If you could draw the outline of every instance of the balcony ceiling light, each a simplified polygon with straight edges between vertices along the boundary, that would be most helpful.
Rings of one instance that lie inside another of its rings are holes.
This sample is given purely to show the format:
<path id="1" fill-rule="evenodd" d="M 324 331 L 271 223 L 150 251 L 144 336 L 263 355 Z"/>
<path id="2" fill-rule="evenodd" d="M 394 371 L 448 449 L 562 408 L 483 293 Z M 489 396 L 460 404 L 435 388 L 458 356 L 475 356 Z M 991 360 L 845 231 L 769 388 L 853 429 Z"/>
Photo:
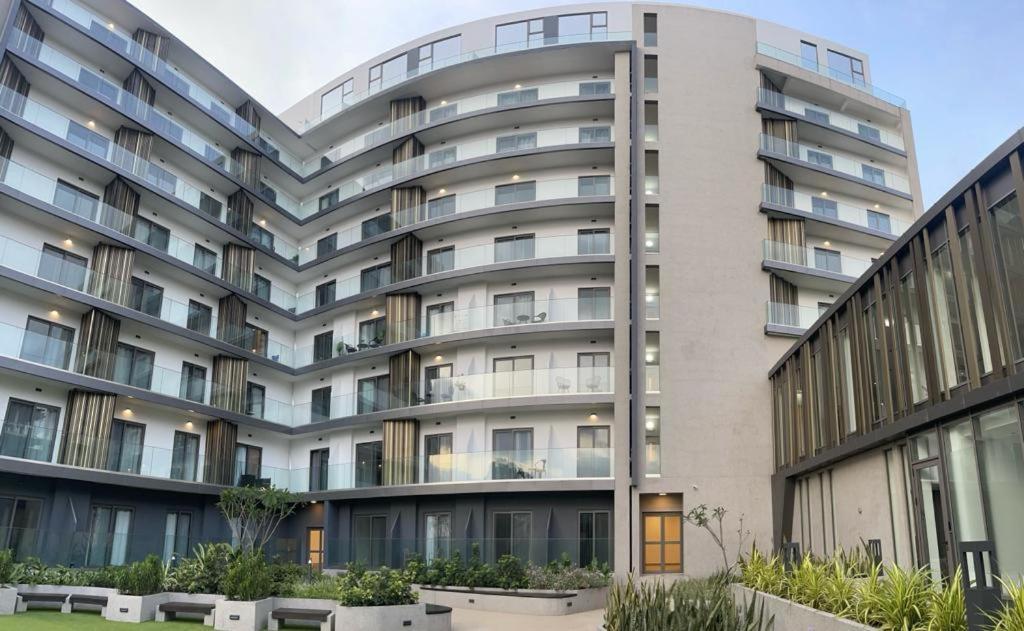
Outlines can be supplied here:
<path id="1" fill-rule="evenodd" d="M 645 429 L 648 431 L 653 431 L 655 428 L 655 422 L 652 420 L 647 420 L 645 423 Z"/>
<path id="2" fill-rule="evenodd" d="M 267 222 L 266 219 L 260 219 L 259 222 L 261 226 L 266 226 Z"/>
<path id="3" fill-rule="evenodd" d="M 824 240 L 824 246 L 829 247 L 831 247 L 831 245 L 830 241 L 826 240 L 825 242 Z"/>
<path id="4" fill-rule="evenodd" d="M 880 209 L 880 205 L 877 202 L 875 205 L 874 203 L 874 208 L 878 209 L 879 207 Z"/>
<path id="5" fill-rule="evenodd" d="M 434 360 L 438 362 L 443 361 L 443 356 L 441 355 L 436 355 L 434 359 Z"/>
<path id="6" fill-rule="evenodd" d="M 444 194 L 446 193 L 446 189 L 444 188 L 440 188 L 438 192 L 440 194 Z"/>
<path id="7" fill-rule="evenodd" d="M 514 181 L 516 181 L 520 179 L 520 177 L 518 174 L 514 174 L 511 179 Z"/>
<path id="8" fill-rule="evenodd" d="M 371 316 L 373 316 L 375 317 L 379 315 L 379 311 L 376 309 L 375 309 L 371 311 Z"/>
<path id="9" fill-rule="evenodd" d="M 520 89 L 522 87 L 521 84 L 516 83 L 514 87 L 516 89 Z"/>
<path id="10" fill-rule="evenodd" d="M 122 413 L 126 416 L 130 416 L 134 413 L 133 412 L 131 408 L 125 408 Z"/>
<path id="11" fill-rule="evenodd" d="M 95 121 L 91 120 L 90 119 L 87 123 L 87 126 L 90 128 L 95 128 Z"/>
<path id="12" fill-rule="evenodd" d="M 824 191 L 822 191 L 821 194 L 823 197 L 827 197 L 828 196 L 828 192 Z"/>
<path id="13" fill-rule="evenodd" d="M 645 242 L 645 246 L 648 247 L 653 247 L 654 243 L 653 244 L 653 240 L 646 240 Z"/>
<path id="14" fill-rule="evenodd" d="M 588 415 L 588 420 L 592 422 L 596 422 L 599 418 L 597 414 L 596 413 L 592 413 Z"/>
<path id="15" fill-rule="evenodd" d="M 59 319 L 60 315 L 59 311 L 55 309 L 49 312 L 49 316 L 53 319 Z"/>
<path id="16" fill-rule="evenodd" d="M 73 246 L 73 242 L 71 238 L 66 238 L 63 243 L 67 247 L 71 247 Z"/>
<path id="17" fill-rule="evenodd" d="M 654 360 L 654 354 L 652 353 L 647 353 L 645 356 L 645 360 L 648 362 L 653 362 Z"/>
<path id="18" fill-rule="evenodd" d="M 442 100 L 441 103 L 442 107 L 444 105 L 447 105 L 448 102 L 446 100 Z"/>

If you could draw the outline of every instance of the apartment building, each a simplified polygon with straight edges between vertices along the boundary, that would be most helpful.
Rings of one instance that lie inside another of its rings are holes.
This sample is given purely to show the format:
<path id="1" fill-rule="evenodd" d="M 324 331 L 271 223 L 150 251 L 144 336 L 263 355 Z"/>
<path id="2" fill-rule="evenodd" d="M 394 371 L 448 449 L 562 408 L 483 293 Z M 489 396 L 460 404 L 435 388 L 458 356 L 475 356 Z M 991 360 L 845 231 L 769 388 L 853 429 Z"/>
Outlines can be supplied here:
<path id="1" fill-rule="evenodd" d="M 611 3 L 552 8 L 489 18 L 433 33 L 369 60 L 275 116 L 153 20 L 126 3 L 82 0 L 15 0 L 7 11 L 0 76 L 0 189 L 5 229 L 0 238 L 0 406 L 0 544 L 56 563 L 120 563 L 155 552 L 169 559 L 199 542 L 230 537 L 214 504 L 225 485 L 270 483 L 300 493 L 305 504 L 280 530 L 276 552 L 313 565 L 400 564 L 413 551 L 429 559 L 479 548 L 486 561 L 510 552 L 540 564 L 566 553 L 577 563 L 608 562 L 621 572 L 706 574 L 720 558 L 700 532 L 682 529 L 682 515 L 696 504 L 724 505 L 762 545 L 772 540 L 772 396 L 765 374 L 790 345 L 921 212 L 909 114 L 900 99 L 874 86 L 864 53 L 754 18 L 682 6 Z"/>

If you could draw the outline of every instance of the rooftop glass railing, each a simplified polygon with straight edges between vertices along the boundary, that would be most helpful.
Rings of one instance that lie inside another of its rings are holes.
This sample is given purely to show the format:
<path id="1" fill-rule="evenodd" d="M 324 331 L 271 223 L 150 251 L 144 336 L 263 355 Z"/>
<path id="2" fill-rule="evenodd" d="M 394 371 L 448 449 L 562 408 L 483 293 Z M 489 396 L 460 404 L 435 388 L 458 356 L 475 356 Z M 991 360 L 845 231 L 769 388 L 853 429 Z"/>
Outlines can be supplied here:
<path id="1" fill-rule="evenodd" d="M 758 101 L 762 104 L 782 109 L 817 123 L 834 127 L 853 134 L 868 141 L 873 141 L 901 151 L 905 148 L 902 135 L 882 128 L 874 124 L 793 97 L 779 92 L 763 88 L 758 88 Z"/>
<path id="2" fill-rule="evenodd" d="M 790 141 L 767 134 L 761 134 L 760 139 L 762 152 L 788 157 L 813 166 L 830 170 L 856 178 L 864 183 L 883 187 L 907 194 L 911 193 L 909 180 L 904 176 L 854 158 L 839 155 L 828 149 L 815 146 L 810 146 Z"/>
<path id="3" fill-rule="evenodd" d="M 887 209 L 859 207 L 801 191 L 767 185 L 763 185 L 763 202 L 816 215 L 828 219 L 833 219 L 849 223 L 868 229 L 888 234 L 894 237 L 900 235 L 909 227 L 910 223 L 893 218 Z"/>
<path id="4" fill-rule="evenodd" d="M 756 49 L 757 53 L 765 55 L 786 63 L 830 78 L 839 81 L 898 107 L 905 108 L 906 104 L 904 99 L 882 89 L 864 82 L 863 78 L 853 76 L 847 72 L 821 65 L 814 60 L 805 59 L 799 54 L 784 50 L 763 42 L 757 42 Z"/>
<path id="5" fill-rule="evenodd" d="M 483 48 L 442 59 L 435 59 L 405 73 L 383 80 L 379 86 L 365 91 L 344 96 L 340 104 L 305 122 L 305 130 L 311 128 L 381 91 L 430 72 L 462 63 L 503 54 L 556 45 L 564 45 L 611 41 L 627 41 L 634 38 L 631 32 L 596 32 L 592 33 L 565 35 L 520 42 L 515 42 Z"/>
<path id="6" fill-rule="evenodd" d="M 824 311 L 820 308 L 775 302 L 766 302 L 766 321 L 768 325 L 788 327 L 804 330 L 809 329 Z"/>
<path id="7" fill-rule="evenodd" d="M 802 246 L 768 240 L 764 240 L 763 249 L 764 260 L 785 263 L 802 267 L 853 277 L 859 276 L 870 268 L 873 262 L 847 256 L 826 247 Z"/>

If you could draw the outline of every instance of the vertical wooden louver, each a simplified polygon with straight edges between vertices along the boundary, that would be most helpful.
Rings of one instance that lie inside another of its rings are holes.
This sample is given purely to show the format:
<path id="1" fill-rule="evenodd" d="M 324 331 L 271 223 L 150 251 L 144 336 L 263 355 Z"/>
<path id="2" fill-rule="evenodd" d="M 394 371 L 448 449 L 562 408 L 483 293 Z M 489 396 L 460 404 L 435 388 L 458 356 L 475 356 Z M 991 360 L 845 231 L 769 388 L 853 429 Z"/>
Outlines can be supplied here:
<path id="1" fill-rule="evenodd" d="M 253 201 L 241 188 L 227 198 L 227 224 L 243 234 L 248 235 L 253 221 L 254 205 Z"/>
<path id="2" fill-rule="evenodd" d="M 142 72 L 136 67 L 123 82 L 122 87 L 126 92 L 136 97 L 143 103 L 150 106 L 154 105 L 156 93 L 152 86 L 145 78 Z M 136 108 L 136 115 L 144 115 L 145 108 L 140 107 Z M 130 108 L 132 104 L 130 102 L 124 104 Z"/>
<path id="3" fill-rule="evenodd" d="M 239 147 L 231 151 L 232 167 L 232 173 L 246 185 L 253 189 L 258 189 L 261 176 L 261 160 L 259 154 L 245 150 Z"/>
<path id="4" fill-rule="evenodd" d="M 384 485 L 416 484 L 417 480 L 418 460 L 418 421 L 414 419 L 383 420 L 382 455 L 383 465 L 382 480 Z"/>
<path id="5" fill-rule="evenodd" d="M 794 207 L 795 203 L 794 196 L 794 184 L 791 179 L 771 164 L 765 161 L 765 177 L 766 189 L 762 199 L 767 202 L 781 205 L 790 208 Z"/>
<path id="6" fill-rule="evenodd" d="M 76 372 L 89 376 L 107 380 L 113 379 L 120 324 L 119 320 L 100 310 L 94 308 L 82 316 L 76 358 Z"/>
<path id="7" fill-rule="evenodd" d="M 131 283 L 134 255 L 134 250 L 106 244 L 98 244 L 93 251 L 93 255 L 90 261 L 89 293 L 102 299 L 122 305 L 127 305 L 131 292 Z"/>
<path id="8" fill-rule="evenodd" d="M 247 312 L 247 305 L 237 294 L 231 294 L 219 299 L 217 319 L 217 337 L 221 340 L 239 346 L 243 345 Z"/>
<path id="9" fill-rule="evenodd" d="M 415 223 L 427 214 L 421 209 L 425 202 L 425 193 L 423 188 L 418 186 L 404 187 L 393 188 L 391 192 L 391 207 L 392 229 L 397 229 L 401 227 Z"/>
<path id="10" fill-rule="evenodd" d="M 410 233 L 391 244 L 391 282 L 398 282 L 419 277 L 422 273 L 422 243 L 417 237 Z"/>
<path id="11" fill-rule="evenodd" d="M 13 138 L 4 130 L 0 127 L 0 180 L 3 179 L 7 172 L 8 166 L 8 162 L 11 158 L 14 145 Z"/>
<path id="12" fill-rule="evenodd" d="M 424 154 L 424 146 L 415 136 L 410 136 L 399 145 L 393 149 L 394 178 L 397 179 L 411 175 L 418 171 L 419 161 L 412 160 Z"/>
<path id="13" fill-rule="evenodd" d="M 42 42 L 45 36 L 44 31 L 28 11 L 23 3 L 19 7 L 13 25 L 15 29 L 24 33 L 33 39 Z"/>
<path id="14" fill-rule="evenodd" d="M 100 223 L 127 235 L 132 235 L 134 230 L 135 218 L 138 212 L 140 200 L 140 195 L 122 177 L 117 176 L 104 188 L 103 202 L 104 206 L 100 209 Z"/>
<path id="15" fill-rule="evenodd" d="M 253 278 L 255 262 L 253 249 L 233 243 L 226 243 L 223 248 L 222 279 L 247 291 L 251 291 Z"/>
<path id="16" fill-rule="evenodd" d="M 166 60 L 169 43 L 169 38 L 140 28 L 135 31 L 133 35 L 133 40 L 141 45 L 146 49 L 153 53 L 161 60 Z"/>
<path id="17" fill-rule="evenodd" d="M 9 55 L 5 54 L 0 64 L 0 85 L 4 89 L 0 93 L 0 107 L 13 112 L 19 116 L 23 115 L 26 107 L 26 98 L 29 94 L 30 84 L 13 62 Z"/>
<path id="18" fill-rule="evenodd" d="M 252 100 L 248 100 L 238 107 L 235 111 L 238 116 L 249 123 L 258 133 L 261 128 L 261 118 Z"/>
<path id="19" fill-rule="evenodd" d="M 213 358 L 211 406 L 241 414 L 245 414 L 245 402 L 247 373 L 248 363 L 246 359 L 218 355 Z"/>
<path id="20" fill-rule="evenodd" d="M 386 297 L 386 331 L 385 344 L 391 344 L 416 339 L 417 335 L 420 315 L 421 297 L 418 293 L 403 293 L 401 294 L 391 294 Z"/>
<path id="21" fill-rule="evenodd" d="M 122 126 L 115 132 L 114 139 L 114 143 L 129 153 L 142 159 L 148 161 L 151 156 L 153 141 L 153 135 L 149 133 L 133 128 Z M 121 165 L 134 172 L 135 166 Z"/>
<path id="22" fill-rule="evenodd" d="M 419 393 L 421 359 L 419 354 L 411 350 L 409 350 L 389 356 L 390 408 L 404 407 L 417 404 L 420 398 Z"/>
<path id="23" fill-rule="evenodd" d="M 116 396 L 112 394 L 79 390 L 72 390 L 69 394 L 62 435 L 59 459 L 60 464 L 82 467 L 102 469 L 106 467 L 108 444 L 116 400 Z"/>
<path id="24" fill-rule="evenodd" d="M 237 424 L 221 419 L 215 419 L 208 422 L 206 429 L 204 474 L 203 478 L 206 483 L 230 486 L 236 484 L 235 473 L 235 455 L 237 440 Z"/>

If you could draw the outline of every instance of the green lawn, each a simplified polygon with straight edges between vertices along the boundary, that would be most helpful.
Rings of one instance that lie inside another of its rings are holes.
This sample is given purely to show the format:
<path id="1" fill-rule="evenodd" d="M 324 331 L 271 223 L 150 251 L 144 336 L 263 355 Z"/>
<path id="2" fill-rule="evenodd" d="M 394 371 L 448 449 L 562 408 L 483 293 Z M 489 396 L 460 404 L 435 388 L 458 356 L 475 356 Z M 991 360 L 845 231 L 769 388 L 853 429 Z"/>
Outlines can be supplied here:
<path id="1" fill-rule="evenodd" d="M 106 631 L 139 629 L 169 631 L 199 631 L 207 628 L 202 625 L 201 621 L 178 621 L 159 623 L 151 621 L 140 624 L 108 621 L 100 617 L 98 613 L 80 613 L 62 614 L 57 611 L 37 610 L 30 610 L 11 616 L 0 616 L 0 631 Z"/>

